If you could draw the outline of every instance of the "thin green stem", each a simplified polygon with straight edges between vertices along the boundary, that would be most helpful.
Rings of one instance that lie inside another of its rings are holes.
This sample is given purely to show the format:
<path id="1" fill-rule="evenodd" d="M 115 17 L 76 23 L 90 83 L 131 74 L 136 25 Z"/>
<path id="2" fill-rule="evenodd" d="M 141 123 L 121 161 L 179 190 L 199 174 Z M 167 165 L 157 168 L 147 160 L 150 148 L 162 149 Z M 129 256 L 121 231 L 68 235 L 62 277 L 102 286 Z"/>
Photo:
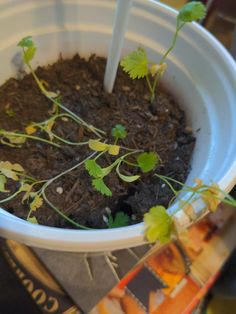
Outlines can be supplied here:
<path id="1" fill-rule="evenodd" d="M 93 159 L 96 160 L 98 159 L 107 152 L 107 150 L 101 152 Z"/>
<path id="2" fill-rule="evenodd" d="M 185 24 L 186 23 L 181 23 L 179 26 L 178 21 L 177 19 L 177 21 L 176 30 L 172 40 L 171 46 L 169 47 L 163 56 L 159 64 L 162 65 L 169 54 L 173 49 L 175 47 L 179 31 L 182 29 Z"/>
<path id="3" fill-rule="evenodd" d="M 28 138 L 30 139 L 39 141 L 49 144 L 58 148 L 60 148 L 60 145 L 39 137 L 31 135 L 28 135 L 24 133 L 20 133 L 14 132 L 5 131 L 1 130 L 0 133 L 0 135 L 6 136 L 7 139 L 7 136 L 18 137 Z"/>
<path id="4" fill-rule="evenodd" d="M 92 230 L 92 228 L 89 228 L 84 226 L 77 223 L 71 219 L 60 210 L 60 209 L 50 202 L 46 196 L 45 192 L 43 190 L 42 194 L 43 198 L 48 205 L 62 217 L 67 221 L 78 228 L 86 230 Z"/>
<path id="5" fill-rule="evenodd" d="M 176 30 L 172 40 L 172 42 L 170 46 L 165 53 L 161 59 L 161 62 L 160 60 L 159 65 L 162 65 L 171 51 L 172 51 L 176 44 L 177 39 L 179 31 L 180 31 L 185 24 L 186 23 L 183 23 L 179 25 L 177 20 Z M 154 101 L 155 97 L 155 92 L 157 85 L 158 81 L 159 81 L 161 75 L 158 71 L 157 73 L 154 80 L 153 85 L 151 88 L 151 104 Z"/>
<path id="6" fill-rule="evenodd" d="M 97 152 L 94 152 L 82 161 L 70 168 L 60 173 L 54 177 L 48 180 L 42 188 L 42 191 L 46 191 L 45 190 L 51 183 L 68 173 L 76 169 L 85 163 L 85 161 L 92 158 L 96 153 Z"/>
<path id="7" fill-rule="evenodd" d="M 88 143 L 88 141 L 84 142 L 72 142 L 65 139 L 64 139 L 53 132 L 51 130 L 50 132 L 52 136 L 53 137 L 65 144 L 69 145 L 78 146 L 87 145 Z M 38 127 L 49 135 L 49 133 L 46 129 L 46 128 L 41 125 L 38 125 Z"/>
<path id="8" fill-rule="evenodd" d="M 134 163 L 128 162 L 130 161 L 123 160 L 123 162 L 131 166 L 135 167 L 139 167 L 139 165 Z"/>
<path id="9" fill-rule="evenodd" d="M 18 189 L 17 191 L 8 197 L 2 200 L 0 200 L 0 203 L 4 203 L 9 201 L 16 197 L 17 195 L 21 193 L 20 189 L 19 191 Z"/>
<path id="10" fill-rule="evenodd" d="M 149 80 L 149 76 L 147 73 L 146 78 L 147 84 L 150 92 L 152 96 L 153 90 L 153 89 L 151 85 L 150 78 Z"/>
<path id="11" fill-rule="evenodd" d="M 88 124 L 82 119 L 66 107 L 60 102 L 56 99 L 54 99 L 50 96 L 49 95 L 47 91 L 44 87 L 43 85 L 38 78 L 35 72 L 31 66 L 30 63 L 26 63 L 29 68 L 35 80 L 43 94 L 52 102 L 55 103 L 55 104 L 66 112 L 73 117 L 76 122 L 83 125 L 98 136 L 101 137 L 101 133 L 103 136 L 105 133 L 105 132 L 93 126 Z"/>

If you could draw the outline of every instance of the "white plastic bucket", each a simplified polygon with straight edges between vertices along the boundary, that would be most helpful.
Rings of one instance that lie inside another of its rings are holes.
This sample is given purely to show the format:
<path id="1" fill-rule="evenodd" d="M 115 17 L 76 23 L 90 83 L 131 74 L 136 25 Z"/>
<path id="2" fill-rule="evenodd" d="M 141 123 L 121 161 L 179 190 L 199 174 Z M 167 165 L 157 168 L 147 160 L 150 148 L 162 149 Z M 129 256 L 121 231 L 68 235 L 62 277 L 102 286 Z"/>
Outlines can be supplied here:
<path id="1" fill-rule="evenodd" d="M 235 185 L 236 169 L 236 69 L 234 61 L 223 47 L 206 31 L 195 23 L 185 27 L 181 33 L 175 49 L 171 54 L 168 61 L 169 67 L 165 77 L 173 91 L 183 102 L 190 124 L 196 132 L 197 141 L 192 162 L 192 169 L 187 182 L 191 184 L 194 177 L 198 177 L 208 183 L 212 180 L 218 183 L 220 187 L 228 191 Z M 43 65 L 56 61 L 61 52 L 65 58 L 78 52 L 83 56 L 89 56 L 92 52 L 106 57 L 111 36 L 113 19 L 116 1 L 106 0 L 52 0 L 35 1 L 29 0 L 1 1 L 0 8 L 0 58 L 1 62 L 0 83 L 12 76 L 16 76 L 19 65 L 20 53 L 16 45 L 21 38 L 28 35 L 32 35 L 38 48 L 34 66 Z M 0 209 L 0 235 L 33 246 L 64 251 L 105 251 L 135 246 L 143 243 L 143 224 L 108 230 L 99 230 L 89 231 L 62 229 L 31 224 Z M 157 60 L 169 45 L 175 28 L 177 12 L 162 4 L 146 0 L 136 0 L 133 4 L 129 25 L 124 46 L 123 55 L 141 45 L 146 48 L 151 59 Z M 178 212 L 177 217 L 182 225 L 189 222 L 187 218 L 183 212 Z"/>

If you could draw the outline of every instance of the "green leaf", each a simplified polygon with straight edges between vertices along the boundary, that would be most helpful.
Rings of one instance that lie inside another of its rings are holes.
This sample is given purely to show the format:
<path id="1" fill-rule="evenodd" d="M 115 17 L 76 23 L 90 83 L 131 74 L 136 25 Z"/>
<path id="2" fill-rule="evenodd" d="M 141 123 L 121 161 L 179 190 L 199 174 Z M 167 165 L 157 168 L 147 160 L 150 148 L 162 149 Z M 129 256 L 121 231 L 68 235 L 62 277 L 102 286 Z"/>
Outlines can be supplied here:
<path id="1" fill-rule="evenodd" d="M 177 20 L 185 23 L 190 22 L 196 21 L 204 18 L 206 14 L 206 6 L 201 3 L 202 2 L 197 1 L 193 1 L 184 5 L 179 12 L 178 17 L 177 15 Z"/>
<path id="2" fill-rule="evenodd" d="M 157 154 L 154 152 L 148 152 L 150 153 L 145 152 L 140 154 L 139 154 L 137 158 L 137 162 L 142 171 L 145 173 L 150 171 L 153 170 L 159 161 Z"/>
<path id="3" fill-rule="evenodd" d="M 115 217 L 114 219 L 111 214 L 110 216 L 109 214 L 108 223 L 108 227 L 111 228 L 116 228 L 126 226 L 129 224 L 129 220 L 130 220 L 128 215 L 123 212 L 117 212 L 116 216 Z"/>
<path id="4" fill-rule="evenodd" d="M 85 163 L 85 168 L 88 172 L 90 176 L 97 178 L 101 177 L 103 176 L 103 172 L 102 169 L 97 163 L 94 159 L 90 159 L 92 160 L 87 160 Z"/>
<path id="5" fill-rule="evenodd" d="M 112 194 L 111 190 L 107 187 L 102 178 L 95 178 L 97 179 L 93 179 L 92 182 L 93 187 L 102 194 L 108 196 L 112 196 Z"/>
<path id="6" fill-rule="evenodd" d="M 147 240 L 152 243 L 158 240 L 162 243 L 165 243 L 169 241 L 171 237 L 171 233 L 173 228 L 173 224 L 172 217 L 168 215 L 166 209 L 162 206 L 157 205 L 159 206 L 152 207 L 149 211 L 149 212 L 144 215 L 145 233 Z"/>
<path id="7" fill-rule="evenodd" d="M 124 139 L 127 135 L 127 133 L 125 127 L 121 124 L 116 124 L 116 125 L 112 130 L 112 136 L 116 138 L 117 139 Z"/>
<path id="8" fill-rule="evenodd" d="M 33 59 L 36 52 L 36 47 L 34 46 L 30 46 L 24 53 L 23 58 L 25 63 L 27 64 Z"/>
<path id="9" fill-rule="evenodd" d="M 27 36 L 23 38 L 18 42 L 17 46 L 24 48 L 28 48 L 35 45 L 34 44 L 34 43 L 32 39 L 32 36 Z"/>
<path id="10" fill-rule="evenodd" d="M 139 47 L 139 48 L 123 58 L 120 64 L 124 71 L 127 72 L 132 79 L 141 78 L 145 77 L 148 73 L 148 61 L 146 52 L 143 48 Z"/>
<path id="11" fill-rule="evenodd" d="M 135 181 L 139 179 L 140 177 L 139 175 L 129 176 L 124 175 L 119 172 L 118 175 L 123 181 L 130 183 Z"/>
<path id="12" fill-rule="evenodd" d="M 8 190 L 5 189 L 5 185 L 7 181 L 6 177 L 4 175 L 0 175 L 0 192 L 5 193 L 10 191 Z"/>

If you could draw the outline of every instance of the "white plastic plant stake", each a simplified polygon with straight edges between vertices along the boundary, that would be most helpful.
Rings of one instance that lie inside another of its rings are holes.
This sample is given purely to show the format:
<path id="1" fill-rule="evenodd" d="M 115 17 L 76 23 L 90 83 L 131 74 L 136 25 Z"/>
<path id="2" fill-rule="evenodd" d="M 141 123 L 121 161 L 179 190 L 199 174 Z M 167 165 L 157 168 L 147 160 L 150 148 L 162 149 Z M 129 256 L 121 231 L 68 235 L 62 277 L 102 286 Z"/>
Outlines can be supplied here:
<path id="1" fill-rule="evenodd" d="M 130 9 L 132 4 L 132 0 L 117 0 L 117 6 L 116 10 L 112 37 L 108 55 L 105 73 L 104 82 L 104 90 L 111 94 L 113 88 L 119 62 L 120 58 L 121 51 L 123 44 L 124 38 L 128 23 Z"/>

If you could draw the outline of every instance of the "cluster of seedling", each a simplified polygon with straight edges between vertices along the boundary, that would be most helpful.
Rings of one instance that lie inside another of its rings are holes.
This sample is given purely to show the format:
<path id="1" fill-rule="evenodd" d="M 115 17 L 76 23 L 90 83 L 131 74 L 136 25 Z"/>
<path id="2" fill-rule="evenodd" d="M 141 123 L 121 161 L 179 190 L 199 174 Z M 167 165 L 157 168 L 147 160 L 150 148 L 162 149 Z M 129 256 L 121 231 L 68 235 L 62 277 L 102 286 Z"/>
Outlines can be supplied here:
<path id="1" fill-rule="evenodd" d="M 44 83 L 40 80 L 31 66 L 31 62 L 36 52 L 36 47 L 30 36 L 22 39 L 17 45 L 22 48 L 24 62 L 30 71 L 42 93 L 52 104 L 51 116 L 47 120 L 40 122 L 32 122 L 25 127 L 25 132 L 0 130 L 0 142 L 11 147 L 20 147 L 28 139 L 40 141 L 58 148 L 64 145 L 71 145 L 76 146 L 87 145 L 92 152 L 89 156 L 72 167 L 47 180 L 38 180 L 27 175 L 21 165 L 4 161 L 0 161 L 0 192 L 9 194 L 6 198 L 0 200 L 0 204 L 8 202 L 19 195 L 23 195 L 21 201 L 29 205 L 27 220 L 33 223 L 38 223 L 34 212 L 45 203 L 71 224 L 81 229 L 90 229 L 87 227 L 79 224 L 66 215 L 47 198 L 46 191 L 50 185 L 63 176 L 83 166 L 91 178 L 92 186 L 103 195 L 112 196 L 112 189 L 106 185 L 104 178 L 114 171 L 121 180 L 128 183 L 138 180 L 141 173 L 146 173 L 155 169 L 160 160 L 156 152 L 147 152 L 122 146 L 121 142 L 127 135 L 125 127 L 119 123 L 110 131 L 114 142 L 108 143 L 105 132 L 89 124 L 62 104 L 60 94 L 47 90 Z M 132 79 L 145 78 L 150 92 L 150 101 L 154 101 L 157 84 L 167 68 L 165 61 L 175 45 L 179 32 L 186 23 L 205 18 L 205 7 L 199 2 L 192 2 L 185 5 L 178 14 L 176 29 L 170 48 L 166 51 L 158 64 L 149 61 L 146 52 L 143 48 L 139 48 L 127 56 L 121 61 L 121 65 Z M 192 205 L 193 200 L 200 198 L 204 200 L 208 210 L 214 211 L 220 201 L 235 206 L 236 202 L 232 197 L 220 190 L 216 183 L 211 186 L 205 185 L 198 179 L 196 186 L 191 187 L 168 177 L 157 174 L 153 174 L 166 183 L 173 193 L 173 199 L 178 201 L 178 210 L 182 209 L 194 220 L 194 211 Z M 144 221 L 146 228 L 146 238 L 151 242 L 158 240 L 165 242 L 169 240 L 174 227 L 173 219 L 168 213 L 167 209 L 162 206 L 158 205 L 149 210 L 144 216 Z M 67 121 L 71 120 L 84 128 L 95 137 L 83 142 L 72 142 L 55 134 L 55 124 L 61 120 Z M 124 226 L 129 224 L 129 216 L 119 211 L 114 218 L 110 214 L 107 223 L 109 228 Z M 9 195 L 10 191 L 5 188 L 9 179 L 17 182 L 17 190 Z M 110 164 L 105 167 L 100 166 L 103 162 L 99 162 L 106 154 L 110 156 L 107 160 L 112 160 Z M 178 200 L 179 194 L 184 191 L 190 195 L 186 201 Z M 125 165 L 134 170 L 136 174 L 139 169 L 139 174 L 133 175 L 124 171 Z M 181 190 L 175 190 L 173 183 L 181 186 Z M 14 114 L 8 109 L 8 115 Z"/>
<path id="2" fill-rule="evenodd" d="M 38 180 L 26 175 L 21 165 L 8 162 L 2 162 L 0 170 L 1 171 L 0 182 L 0 192 L 5 193 L 10 193 L 5 187 L 8 179 L 19 181 L 19 186 L 18 190 L 6 198 L 0 201 L 0 203 L 8 202 L 20 194 L 22 194 L 22 203 L 29 203 L 29 211 L 27 220 L 31 222 L 38 223 L 33 213 L 43 205 L 43 201 L 46 203 L 65 219 L 78 228 L 89 229 L 75 222 L 65 215 L 60 209 L 50 202 L 46 195 L 46 189 L 56 180 L 74 170 L 84 165 L 85 169 L 91 177 L 93 187 L 102 194 L 108 196 L 112 196 L 112 190 L 104 183 L 104 178 L 114 169 L 120 179 L 126 182 L 132 182 L 139 179 L 141 175 L 126 175 L 121 173 L 121 168 L 122 164 L 126 164 L 132 167 L 138 168 L 145 173 L 154 169 L 158 163 L 159 159 L 155 152 L 145 152 L 118 145 L 118 141 L 124 139 L 127 134 L 125 127 L 118 123 L 112 130 L 112 135 L 115 141 L 109 145 L 104 138 L 105 132 L 87 123 L 63 105 L 59 95 L 53 92 L 47 90 L 32 68 L 31 63 L 36 51 L 35 45 L 31 37 L 26 37 L 21 40 L 18 45 L 23 49 L 23 59 L 30 71 L 43 94 L 52 102 L 53 108 L 51 115 L 47 120 L 40 122 L 31 122 L 25 127 L 25 132 L 0 130 L 0 139 L 1 143 L 12 147 L 19 147 L 24 144 L 27 139 L 40 141 L 59 148 L 63 145 L 70 145 L 77 146 L 86 145 L 90 148 L 91 152 L 90 156 L 72 167 L 47 180 Z M 70 119 L 79 125 L 85 128 L 97 138 L 89 139 L 84 142 L 72 142 L 57 135 L 53 128 L 59 119 Z M 116 218 L 108 217 L 108 226 L 112 227 L 126 224 L 128 216 L 118 213 Z M 105 154 L 111 155 L 114 161 L 106 167 L 102 168 L 97 161 Z M 135 156 L 136 163 L 131 162 L 129 156 Z M 41 132 L 46 138 L 41 136 Z"/>

